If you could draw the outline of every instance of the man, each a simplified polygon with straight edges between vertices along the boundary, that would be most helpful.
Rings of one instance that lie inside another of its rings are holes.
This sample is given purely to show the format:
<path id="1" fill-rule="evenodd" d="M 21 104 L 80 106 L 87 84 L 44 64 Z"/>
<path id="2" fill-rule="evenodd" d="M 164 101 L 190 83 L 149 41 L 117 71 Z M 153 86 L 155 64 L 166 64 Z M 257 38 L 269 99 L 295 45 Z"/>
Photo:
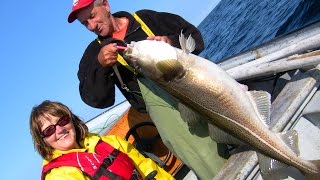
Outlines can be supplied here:
<path id="1" fill-rule="evenodd" d="M 72 11 L 68 18 L 68 22 L 73 22 L 76 18 L 89 30 L 98 35 L 98 39 L 91 42 L 84 53 L 79 66 L 78 77 L 80 81 L 80 94 L 83 101 L 90 106 L 98 108 L 105 108 L 113 105 L 115 100 L 115 85 L 119 88 L 125 97 L 135 109 L 141 112 L 145 112 L 145 105 L 143 100 L 139 95 L 140 90 L 137 83 L 137 77 L 128 69 L 118 63 L 117 58 L 118 50 L 115 45 L 116 41 L 119 45 L 123 45 L 132 41 L 137 41 L 147 39 L 151 39 L 166 42 L 176 47 L 180 47 L 178 37 L 182 30 L 186 36 L 192 35 L 197 43 L 194 53 L 198 54 L 203 50 L 204 46 L 203 40 L 199 31 L 192 25 L 177 15 L 166 13 L 160 13 L 148 10 L 143 10 L 136 13 L 145 23 L 156 36 L 147 37 L 146 33 L 142 30 L 141 25 L 136 21 L 132 15 L 126 12 L 119 12 L 111 15 L 110 6 L 106 0 L 78 0 L 73 3 Z M 112 66 L 117 65 L 123 82 L 130 91 L 123 89 L 118 77 L 115 75 Z"/>
<path id="2" fill-rule="evenodd" d="M 79 66 L 78 77 L 80 81 L 79 89 L 83 101 L 92 107 L 101 108 L 105 108 L 113 105 L 115 100 L 115 85 L 119 88 L 125 97 L 135 109 L 141 112 L 146 112 L 146 101 L 148 111 L 160 134 L 163 141 L 167 147 L 202 179 L 211 179 L 218 171 L 224 162 L 222 158 L 218 157 L 216 151 L 217 147 L 215 143 L 210 139 L 206 125 L 199 125 L 194 130 L 202 135 L 192 134 L 180 116 L 180 113 L 175 109 L 176 103 L 172 97 L 144 78 L 139 75 L 135 75 L 129 67 L 118 59 L 119 46 L 124 46 L 132 41 L 137 41 L 146 39 L 163 41 L 179 48 L 180 48 L 178 37 L 182 31 L 187 38 L 191 34 L 196 41 L 196 46 L 194 54 L 198 54 L 203 50 L 204 46 L 203 40 L 200 32 L 192 25 L 179 16 L 173 14 L 148 10 L 137 11 L 134 16 L 126 12 L 118 12 L 111 15 L 110 6 L 106 0 L 78 0 L 73 3 L 72 11 L 68 18 L 68 22 L 72 22 L 77 19 L 81 23 L 89 30 L 98 35 L 98 38 L 90 43 L 84 53 Z M 160 106 L 150 105 L 150 101 L 155 101 L 161 102 Z"/>

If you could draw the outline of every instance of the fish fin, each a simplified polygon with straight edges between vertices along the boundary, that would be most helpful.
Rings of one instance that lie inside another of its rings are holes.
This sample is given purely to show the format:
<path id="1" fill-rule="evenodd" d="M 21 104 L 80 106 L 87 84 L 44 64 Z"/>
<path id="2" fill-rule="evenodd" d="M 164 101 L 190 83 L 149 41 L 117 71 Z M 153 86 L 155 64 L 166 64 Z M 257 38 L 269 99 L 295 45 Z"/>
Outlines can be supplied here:
<path id="1" fill-rule="evenodd" d="M 220 129 L 214 125 L 209 123 L 208 125 L 209 135 L 211 138 L 213 140 L 218 143 L 231 144 L 239 145 L 243 145 L 246 143 L 244 143 L 240 140 L 236 138 L 230 134 Z"/>
<path id="2" fill-rule="evenodd" d="M 188 54 L 194 51 L 195 49 L 195 42 L 194 38 L 192 38 L 191 34 L 187 37 L 189 38 L 185 38 L 184 33 L 183 35 L 183 30 L 181 30 L 181 32 L 179 36 L 179 41 L 181 48 L 184 52 Z"/>
<path id="3" fill-rule="evenodd" d="M 179 41 L 181 48 L 185 53 L 186 51 L 186 41 L 185 37 L 183 33 L 183 30 L 181 30 L 181 32 L 179 36 Z"/>
<path id="4" fill-rule="evenodd" d="M 300 153 L 298 143 L 298 132 L 295 130 L 288 130 L 290 131 L 282 132 L 277 134 L 290 149 L 298 156 L 300 155 Z"/>
<path id="5" fill-rule="evenodd" d="M 188 52 L 189 53 L 193 52 L 195 49 L 195 41 L 193 37 L 192 39 L 191 33 L 188 37 L 188 39 L 186 41 L 186 48 Z"/>
<path id="6" fill-rule="evenodd" d="M 256 154 L 258 154 L 259 164 L 261 171 L 262 176 L 265 177 L 270 177 L 270 176 L 274 179 L 279 179 L 286 178 L 288 175 L 292 177 L 295 176 L 301 176 L 301 174 L 298 170 L 283 163 L 279 161 L 266 156 L 259 153 Z M 293 130 L 291 130 L 286 132 L 282 132 L 277 134 L 289 148 L 291 150 L 298 156 L 300 154 L 298 146 L 298 135 L 297 131 Z"/>
<path id="7" fill-rule="evenodd" d="M 289 176 L 295 179 L 305 179 L 303 174 L 297 169 L 293 167 L 274 159 L 268 157 L 262 154 L 258 153 L 257 152 L 259 164 L 261 175 L 262 176 L 264 180 L 284 179 L 288 179 Z"/>
<path id="8" fill-rule="evenodd" d="M 271 112 L 270 114 L 271 104 L 271 96 L 268 92 L 264 91 L 246 91 L 252 102 L 257 113 L 264 124 L 269 128 L 271 123 L 270 120 Z"/>
<path id="9" fill-rule="evenodd" d="M 181 77 L 184 75 L 185 71 L 183 67 L 179 61 L 175 59 L 170 59 L 168 60 L 163 60 L 156 63 L 156 67 L 160 70 L 163 75 L 165 81 L 169 81 L 173 79 Z"/>
<path id="10" fill-rule="evenodd" d="M 178 109 L 180 113 L 181 118 L 186 122 L 189 128 L 190 129 L 200 123 L 201 119 L 203 118 L 200 114 L 195 112 L 195 111 L 190 108 L 186 106 L 182 103 L 178 103 Z"/>
<path id="11" fill-rule="evenodd" d="M 280 169 L 284 169 L 289 167 L 289 166 L 277 160 L 271 158 L 260 153 L 257 153 L 259 164 L 260 169 L 262 174 L 266 174 L 267 175 L 271 174 L 279 170 Z"/>

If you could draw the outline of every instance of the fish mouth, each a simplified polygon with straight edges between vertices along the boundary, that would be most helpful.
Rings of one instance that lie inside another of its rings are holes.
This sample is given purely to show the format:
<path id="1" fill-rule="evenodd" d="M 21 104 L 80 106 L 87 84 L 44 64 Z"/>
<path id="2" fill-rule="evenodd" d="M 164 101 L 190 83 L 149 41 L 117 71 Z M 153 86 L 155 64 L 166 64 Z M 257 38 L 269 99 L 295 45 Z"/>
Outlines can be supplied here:
<path id="1" fill-rule="evenodd" d="M 126 48 L 123 52 L 123 54 L 122 54 L 124 59 L 131 65 L 133 65 L 133 67 L 137 66 L 137 62 L 139 58 L 136 57 L 138 56 L 136 51 L 134 51 L 134 47 L 135 49 L 134 44 L 136 42 L 130 42 L 132 43 L 128 44 Z"/>
<path id="2" fill-rule="evenodd" d="M 128 45 L 127 47 L 123 52 L 123 57 L 125 58 L 130 59 L 133 51 L 133 48 Z"/>
<path id="3" fill-rule="evenodd" d="M 124 50 L 122 55 L 126 62 L 138 72 L 140 72 L 141 69 L 139 65 L 138 64 L 138 60 L 133 53 L 133 47 L 128 45 L 126 49 Z"/>

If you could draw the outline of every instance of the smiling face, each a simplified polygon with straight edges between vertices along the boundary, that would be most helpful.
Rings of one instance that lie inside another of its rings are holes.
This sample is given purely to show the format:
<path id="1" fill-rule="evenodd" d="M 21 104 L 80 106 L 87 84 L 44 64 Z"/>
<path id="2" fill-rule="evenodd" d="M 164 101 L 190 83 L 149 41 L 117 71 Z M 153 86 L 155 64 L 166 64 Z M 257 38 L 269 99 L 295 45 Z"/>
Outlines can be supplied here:
<path id="1" fill-rule="evenodd" d="M 44 140 L 48 146 L 52 147 L 54 149 L 60 150 L 64 151 L 69 150 L 76 148 L 80 147 L 79 146 L 76 141 L 76 133 L 75 128 L 72 122 L 72 121 L 63 126 L 56 125 L 58 121 L 59 121 L 60 117 L 57 117 L 49 114 L 45 114 L 45 115 L 39 117 L 40 126 L 41 132 L 42 132 L 51 125 L 55 125 L 55 132 L 51 135 L 47 137 L 44 137 Z"/>
<path id="2" fill-rule="evenodd" d="M 103 1 L 102 4 L 98 5 L 94 5 L 94 3 L 82 9 L 80 9 L 76 16 L 79 21 L 89 30 L 100 36 L 105 36 L 110 35 L 114 32 L 113 19 L 112 14 L 111 16 L 109 4 L 105 1 Z"/>

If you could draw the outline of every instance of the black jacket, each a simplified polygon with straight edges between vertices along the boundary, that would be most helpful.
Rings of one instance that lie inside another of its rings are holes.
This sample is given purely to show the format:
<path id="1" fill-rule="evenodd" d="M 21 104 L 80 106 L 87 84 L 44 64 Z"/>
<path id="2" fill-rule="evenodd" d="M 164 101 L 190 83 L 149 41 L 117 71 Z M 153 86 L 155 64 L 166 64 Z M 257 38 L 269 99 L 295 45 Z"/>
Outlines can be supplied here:
<path id="1" fill-rule="evenodd" d="M 122 89 L 119 81 L 114 73 L 112 68 L 105 68 L 100 65 L 97 59 L 98 54 L 102 46 L 116 41 L 110 37 L 99 37 L 102 42 L 100 45 L 97 40 L 91 42 L 85 51 L 79 65 L 78 77 L 80 82 L 79 88 L 81 97 L 84 102 L 89 105 L 96 108 L 105 108 L 113 105 L 115 101 L 115 84 L 120 89 L 122 93 L 132 106 L 134 108 L 140 112 L 146 112 L 145 108 L 145 104 L 141 96 L 134 93 L 129 93 Z M 178 37 L 182 29 L 185 36 L 188 37 L 190 33 L 196 41 L 196 48 L 193 54 L 198 54 L 203 50 L 204 46 L 203 40 L 200 32 L 192 25 L 179 16 L 173 14 L 162 12 L 157 12 L 149 10 L 141 10 L 136 13 L 144 22 L 156 36 L 168 36 L 171 40 L 173 46 L 180 48 Z M 136 21 L 132 15 L 126 12 L 118 12 L 112 15 L 116 17 L 126 17 L 129 19 L 129 23 L 125 38 L 123 43 L 129 43 L 132 41 L 146 40 L 147 36 L 141 28 L 140 24 Z M 118 68 L 124 83 L 132 92 L 140 92 L 140 91 L 137 81 L 137 77 L 130 71 L 119 63 L 117 63 Z"/>

